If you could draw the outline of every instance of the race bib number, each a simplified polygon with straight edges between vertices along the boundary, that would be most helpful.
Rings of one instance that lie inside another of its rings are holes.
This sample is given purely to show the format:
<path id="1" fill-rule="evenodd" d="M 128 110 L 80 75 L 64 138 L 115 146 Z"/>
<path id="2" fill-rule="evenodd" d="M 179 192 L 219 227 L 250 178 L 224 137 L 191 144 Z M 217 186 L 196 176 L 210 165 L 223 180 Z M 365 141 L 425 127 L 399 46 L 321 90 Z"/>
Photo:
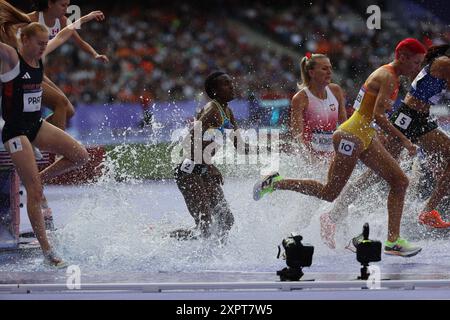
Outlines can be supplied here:
<path id="1" fill-rule="evenodd" d="M 43 90 L 40 90 L 36 92 L 25 92 L 23 98 L 23 104 L 24 106 L 23 111 L 26 112 L 35 112 L 40 110 L 41 109 L 42 91 Z"/>
<path id="2" fill-rule="evenodd" d="M 353 152 L 355 145 L 353 142 L 343 139 L 342 139 L 339 144 L 339 146 L 338 151 L 343 154 L 349 156 L 351 156 Z"/>
<path id="3" fill-rule="evenodd" d="M 8 141 L 10 152 L 12 154 L 23 150 L 20 138 L 18 137 L 17 137 Z"/>
<path id="4" fill-rule="evenodd" d="M 360 109 L 361 103 L 364 97 L 366 92 L 365 88 L 361 88 L 356 98 L 354 103 L 353 108 L 355 111 Z"/>
<path id="5" fill-rule="evenodd" d="M 313 133 L 312 136 L 311 145 L 313 149 L 314 150 L 320 152 L 334 152 L 332 136 L 333 138 L 333 133 Z"/>
<path id="6" fill-rule="evenodd" d="M 405 130 L 407 129 L 412 121 L 412 118 L 408 116 L 403 113 L 400 113 L 397 118 L 395 122 L 393 123 L 397 126 Z"/>
<path id="7" fill-rule="evenodd" d="M 195 165 L 194 161 L 193 161 L 189 159 L 185 159 L 182 164 L 180 169 L 184 172 L 189 174 L 193 172 Z"/>

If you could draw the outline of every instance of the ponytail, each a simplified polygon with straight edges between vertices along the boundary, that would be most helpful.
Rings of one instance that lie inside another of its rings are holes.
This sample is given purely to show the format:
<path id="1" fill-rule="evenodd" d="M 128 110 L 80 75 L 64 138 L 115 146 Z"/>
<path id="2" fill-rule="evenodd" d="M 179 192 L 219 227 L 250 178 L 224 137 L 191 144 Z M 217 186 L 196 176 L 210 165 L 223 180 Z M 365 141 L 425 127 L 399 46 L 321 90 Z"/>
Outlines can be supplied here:
<path id="1" fill-rule="evenodd" d="M 324 58 L 328 59 L 327 55 L 321 54 L 314 54 L 308 53 L 301 59 L 300 66 L 301 74 L 301 78 L 302 82 L 297 84 L 298 89 L 300 90 L 306 87 L 308 87 L 311 81 L 311 76 L 310 78 L 309 71 L 315 68 L 317 58 L 318 59 Z"/>
<path id="2" fill-rule="evenodd" d="M 30 24 L 31 22 L 30 18 L 23 12 L 17 9 L 13 6 L 4 0 L 0 0 L 0 41 L 17 48 L 18 46 L 16 35 L 18 25 L 23 24 Z"/>

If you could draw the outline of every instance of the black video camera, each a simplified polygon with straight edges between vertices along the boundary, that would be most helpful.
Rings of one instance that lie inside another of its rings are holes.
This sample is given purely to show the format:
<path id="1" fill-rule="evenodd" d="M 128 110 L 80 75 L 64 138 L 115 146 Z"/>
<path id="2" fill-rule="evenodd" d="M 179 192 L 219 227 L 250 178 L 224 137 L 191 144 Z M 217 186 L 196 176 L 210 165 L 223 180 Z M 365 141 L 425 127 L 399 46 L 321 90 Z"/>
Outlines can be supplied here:
<path id="1" fill-rule="evenodd" d="M 366 222 L 363 227 L 362 239 L 355 244 L 357 256 L 357 261 L 363 264 L 367 264 L 371 262 L 376 262 L 381 261 L 381 255 L 382 245 L 380 241 L 373 240 L 369 240 L 369 226 Z"/>
<path id="2" fill-rule="evenodd" d="M 369 240 L 369 224 L 365 223 L 363 227 L 363 232 L 360 236 L 353 238 L 353 243 L 356 248 L 357 261 L 360 262 L 363 267 L 361 270 L 361 275 L 360 279 L 365 280 L 369 279 L 368 278 L 367 268 L 370 262 L 376 262 L 381 261 L 381 257 L 382 245 L 380 241 L 373 240 Z"/>
<path id="3" fill-rule="evenodd" d="M 284 249 L 284 258 L 288 267 L 276 272 L 280 276 L 280 281 L 298 281 L 303 276 L 302 267 L 308 267 L 312 265 L 312 259 L 314 251 L 314 247 L 311 245 L 303 245 L 301 241 L 303 240 L 302 235 L 298 235 L 290 234 L 292 235 L 282 240 L 282 245 Z M 278 251 L 277 258 L 280 258 L 281 249 L 278 245 Z"/>

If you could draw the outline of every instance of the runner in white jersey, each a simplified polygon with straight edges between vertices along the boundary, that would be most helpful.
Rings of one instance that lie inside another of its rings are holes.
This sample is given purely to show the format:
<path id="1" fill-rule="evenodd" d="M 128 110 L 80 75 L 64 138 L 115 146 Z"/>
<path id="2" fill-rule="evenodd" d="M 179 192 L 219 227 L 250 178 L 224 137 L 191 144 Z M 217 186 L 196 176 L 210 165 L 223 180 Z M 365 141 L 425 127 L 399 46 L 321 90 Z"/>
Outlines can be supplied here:
<path id="1" fill-rule="evenodd" d="M 61 23 L 59 18 L 56 18 L 53 26 L 51 27 L 48 26 L 45 21 L 44 14 L 42 11 L 39 11 L 38 14 L 38 20 L 39 24 L 44 25 L 47 29 L 49 33 L 49 40 L 53 39 L 61 30 Z"/>
<path id="2" fill-rule="evenodd" d="M 299 143 L 304 144 L 308 151 L 308 156 L 319 159 L 324 158 L 332 159 L 334 151 L 332 140 L 332 135 L 337 128 L 339 123 L 343 123 L 347 118 L 345 108 L 345 101 L 342 89 L 338 84 L 331 83 L 332 71 L 332 67 L 329 59 L 326 55 L 320 54 L 308 54 L 302 58 L 300 65 L 302 77 L 302 83 L 298 84 L 299 91 L 292 98 L 290 114 L 290 131 L 295 143 Z"/>

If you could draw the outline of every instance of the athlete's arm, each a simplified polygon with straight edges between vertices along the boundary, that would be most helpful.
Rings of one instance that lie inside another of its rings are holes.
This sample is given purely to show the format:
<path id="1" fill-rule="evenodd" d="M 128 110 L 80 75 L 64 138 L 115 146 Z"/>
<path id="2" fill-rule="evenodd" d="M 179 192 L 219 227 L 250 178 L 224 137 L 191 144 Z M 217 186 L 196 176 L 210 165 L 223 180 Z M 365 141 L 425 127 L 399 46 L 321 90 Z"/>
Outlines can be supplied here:
<path id="1" fill-rule="evenodd" d="M 290 113 L 291 111 L 290 129 L 292 138 L 302 144 L 304 143 L 303 139 L 304 123 L 304 112 L 309 104 L 308 98 L 305 92 L 301 91 L 294 95 L 291 102 L 291 108 Z"/>
<path id="2" fill-rule="evenodd" d="M 376 100 L 374 108 L 374 118 L 376 122 L 381 128 L 384 131 L 390 135 L 398 138 L 403 146 L 409 151 L 410 155 L 414 155 L 417 150 L 415 146 L 396 128 L 391 124 L 386 115 L 386 111 L 392 109 L 392 104 L 391 97 L 396 89 L 396 82 L 392 75 L 388 73 L 384 73 L 386 74 L 381 75 L 379 80 L 380 86 L 378 94 Z"/>
<path id="3" fill-rule="evenodd" d="M 1 68 L 0 73 L 3 74 L 8 72 L 12 70 L 17 64 L 19 59 L 16 50 L 12 47 L 2 42 L 0 42 L 0 64 Z"/>
<path id="4" fill-rule="evenodd" d="M 92 56 L 93 56 L 94 59 L 103 61 L 104 62 L 109 62 L 109 60 L 107 56 L 98 54 L 96 50 L 88 43 L 84 40 L 81 37 L 77 31 L 75 31 L 72 36 L 77 46 L 85 52 Z M 61 22 L 62 26 L 65 27 L 67 23 L 67 17 L 62 17 Z"/>
<path id="5" fill-rule="evenodd" d="M 434 61 L 430 72 L 432 76 L 442 79 L 446 79 L 448 83 L 450 79 L 450 58 L 446 56 L 441 56 L 443 57 L 440 57 Z"/>
<path id="6" fill-rule="evenodd" d="M 93 20 L 102 21 L 104 20 L 104 14 L 100 11 L 94 11 L 89 14 L 84 16 L 73 23 L 69 24 L 56 35 L 56 37 L 49 41 L 46 49 L 43 55 L 43 57 L 50 53 L 63 44 L 75 33 L 76 29 L 80 27 L 82 24 Z"/>
<path id="7" fill-rule="evenodd" d="M 347 120 L 347 114 L 345 106 L 346 101 L 345 100 L 344 93 L 342 89 L 339 85 L 332 83 L 329 86 L 331 90 L 337 99 L 339 104 L 338 109 L 338 123 L 341 124 Z"/>
<path id="8" fill-rule="evenodd" d="M 38 20 L 38 11 L 34 11 L 32 12 L 27 14 L 28 17 L 30 18 L 31 22 L 38 22 L 39 18 Z"/>

